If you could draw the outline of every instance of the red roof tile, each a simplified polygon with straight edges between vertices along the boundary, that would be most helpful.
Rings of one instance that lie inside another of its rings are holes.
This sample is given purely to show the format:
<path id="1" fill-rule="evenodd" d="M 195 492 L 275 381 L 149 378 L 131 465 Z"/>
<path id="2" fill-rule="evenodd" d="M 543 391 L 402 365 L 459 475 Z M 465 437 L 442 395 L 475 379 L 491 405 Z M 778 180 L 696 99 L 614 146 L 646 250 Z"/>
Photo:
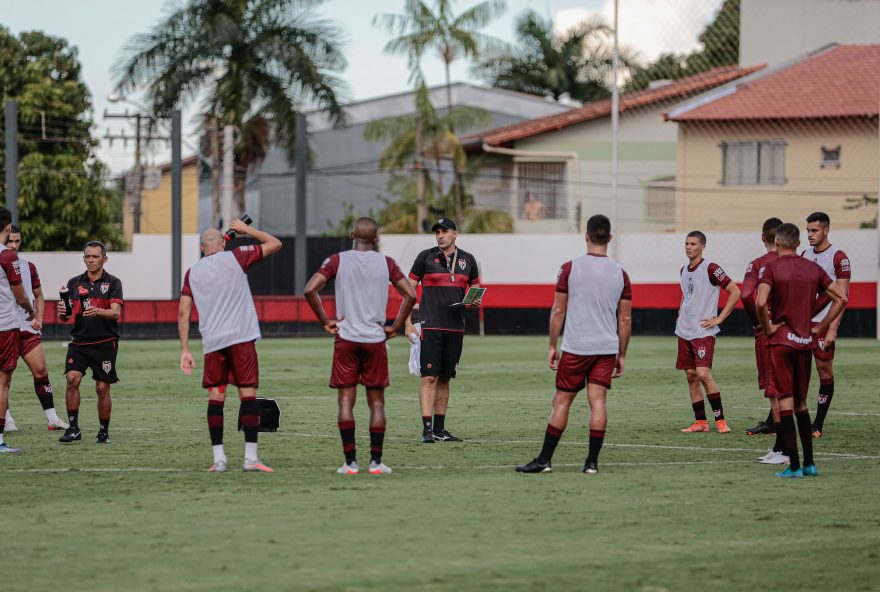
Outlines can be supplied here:
<path id="1" fill-rule="evenodd" d="M 820 51 L 790 66 L 758 76 L 737 86 L 734 92 L 690 109 L 673 110 L 666 118 L 675 121 L 745 120 L 766 119 L 807 119 L 878 116 L 880 101 L 880 45 L 841 45 Z"/>
<path id="2" fill-rule="evenodd" d="M 664 86 L 627 93 L 620 96 L 620 112 L 669 100 L 682 99 L 694 94 L 704 92 L 757 71 L 765 66 L 761 65 L 747 68 L 732 66 L 719 67 L 706 72 L 676 80 Z M 462 142 L 480 141 L 496 146 L 610 115 L 611 111 L 611 98 L 589 103 L 583 106 L 563 113 L 520 122 L 510 125 L 463 137 Z"/>

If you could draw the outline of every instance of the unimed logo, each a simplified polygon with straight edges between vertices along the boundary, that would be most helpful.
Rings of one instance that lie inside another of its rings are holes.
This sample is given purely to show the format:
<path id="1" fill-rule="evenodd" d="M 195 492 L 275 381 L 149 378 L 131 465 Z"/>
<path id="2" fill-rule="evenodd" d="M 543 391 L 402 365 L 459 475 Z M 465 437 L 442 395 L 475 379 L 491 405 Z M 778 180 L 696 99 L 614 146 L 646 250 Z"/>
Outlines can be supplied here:
<path id="1" fill-rule="evenodd" d="M 812 338 L 808 337 L 802 338 L 791 332 L 788 332 L 787 337 L 788 340 L 802 345 L 807 345 L 812 342 Z"/>

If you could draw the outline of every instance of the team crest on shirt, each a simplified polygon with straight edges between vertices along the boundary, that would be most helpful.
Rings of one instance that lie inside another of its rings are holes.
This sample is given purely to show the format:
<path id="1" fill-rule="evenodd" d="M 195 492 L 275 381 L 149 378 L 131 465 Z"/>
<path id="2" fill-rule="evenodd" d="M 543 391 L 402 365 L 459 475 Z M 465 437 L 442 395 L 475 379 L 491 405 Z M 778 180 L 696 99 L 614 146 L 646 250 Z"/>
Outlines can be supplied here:
<path id="1" fill-rule="evenodd" d="M 704 347 L 699 347 L 697 350 L 697 357 L 703 360 L 706 356 L 706 348 Z"/>
<path id="2" fill-rule="evenodd" d="M 108 292 L 110 287 L 110 283 L 108 282 L 104 282 L 100 284 L 100 291 L 101 293 L 106 295 Z"/>
<path id="3" fill-rule="evenodd" d="M 460 270 L 464 271 L 467 265 L 465 260 L 461 259 L 459 259 L 458 262 L 458 266 Z"/>
<path id="4" fill-rule="evenodd" d="M 688 289 L 687 287 L 688 294 L 692 295 L 694 292 L 694 288 L 693 279 L 692 277 L 688 277 Z"/>
<path id="5" fill-rule="evenodd" d="M 102 362 L 102 368 L 105 373 L 109 373 L 112 369 L 112 362 L 108 360 L 106 360 Z"/>

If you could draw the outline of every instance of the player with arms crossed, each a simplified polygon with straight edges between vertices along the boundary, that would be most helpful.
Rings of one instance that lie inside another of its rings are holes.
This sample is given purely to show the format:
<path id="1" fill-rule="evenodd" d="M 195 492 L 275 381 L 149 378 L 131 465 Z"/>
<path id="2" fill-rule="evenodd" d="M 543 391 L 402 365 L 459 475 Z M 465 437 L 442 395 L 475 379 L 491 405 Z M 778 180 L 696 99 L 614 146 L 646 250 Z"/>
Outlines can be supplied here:
<path id="1" fill-rule="evenodd" d="M 86 370 L 91 369 L 98 399 L 97 403 L 99 430 L 96 439 L 96 444 L 110 444 L 109 427 L 112 408 L 110 392 L 111 384 L 118 382 L 116 368 L 119 334 L 118 322 L 123 306 L 123 289 L 120 279 L 108 273 L 103 269 L 108 259 L 105 245 L 99 241 L 90 241 L 85 245 L 83 258 L 86 266 L 86 272 L 69 280 L 66 286 L 73 300 L 73 309 L 69 314 L 63 301 L 59 301 L 56 309 L 58 320 L 68 322 L 73 315 L 74 323 L 66 357 L 66 405 L 70 424 L 59 440 L 62 444 L 81 440 L 81 432 L 78 423 L 80 400 L 80 384 Z"/>
<path id="2" fill-rule="evenodd" d="M 415 290 L 393 260 L 373 250 L 378 243 L 378 225 L 372 218 L 361 217 L 356 222 L 350 235 L 354 248 L 328 257 L 307 284 L 304 294 L 312 310 L 325 330 L 335 336 L 333 363 L 329 387 L 338 390 L 338 424 L 345 461 L 337 471 L 341 474 L 355 474 L 359 472 L 356 455 L 354 408 L 358 384 L 365 386 L 370 415 L 370 474 L 379 475 L 393 472 L 382 460 L 386 423 L 384 391 L 389 385 L 387 352 L 385 341 L 395 336 L 402 328 L 415 303 Z M 335 280 L 337 320 L 328 318 L 324 310 L 318 292 L 331 280 Z M 392 326 L 385 326 L 389 281 L 404 299 Z"/>
<path id="3" fill-rule="evenodd" d="M 11 229 L 12 217 L 11 213 L 6 207 L 0 207 L 0 321 L 0 453 L 18 453 L 22 450 L 10 447 L 3 441 L 8 405 L 8 397 L 12 374 L 17 365 L 20 341 L 19 332 L 20 320 L 19 309 L 23 309 L 29 317 L 33 317 L 35 312 L 22 285 L 20 269 L 21 265 L 16 253 L 5 246 Z"/>
<path id="4" fill-rule="evenodd" d="M 705 412 L 704 391 L 713 411 L 716 429 L 721 433 L 731 432 L 726 422 L 719 388 L 711 373 L 715 344 L 715 335 L 720 331 L 719 326 L 731 313 L 740 298 L 740 289 L 730 279 L 721 267 L 703 258 L 702 254 L 706 244 L 706 235 L 699 231 L 692 231 L 686 237 L 685 252 L 690 264 L 681 268 L 680 277 L 682 297 L 675 330 L 678 340 L 678 354 L 676 369 L 685 370 L 695 422 L 681 432 L 710 432 Z M 730 294 L 722 312 L 718 313 L 719 288 L 723 288 Z"/>
<path id="5" fill-rule="evenodd" d="M 780 426 L 790 466 L 774 476 L 788 478 L 800 478 L 819 475 L 813 458 L 812 429 L 806 399 L 809 389 L 812 352 L 815 342 L 814 335 L 822 335 L 843 310 L 847 301 L 844 292 L 821 267 L 803 257 L 798 257 L 796 251 L 800 243 L 798 226 L 788 223 L 780 226 L 776 233 L 778 259 L 760 270 L 756 304 L 758 315 L 762 328 L 769 339 L 771 367 L 766 396 L 779 399 Z M 829 311 L 817 325 L 812 326 L 811 319 L 818 294 L 824 294 L 832 302 Z M 803 468 L 800 462 L 795 431 L 795 419 L 803 451 Z"/>
<path id="6" fill-rule="evenodd" d="M 422 297 L 418 312 L 422 325 L 420 359 L 421 378 L 419 396 L 423 428 L 421 443 L 462 441 L 445 429 L 445 419 L 448 406 L 450 381 L 455 375 L 462 351 L 465 322 L 464 314 L 467 307 L 454 305 L 462 302 L 468 287 L 479 287 L 479 273 L 476 260 L 473 255 L 456 247 L 457 224 L 449 218 L 440 218 L 432 228 L 438 246 L 421 252 L 416 257 L 409 275 L 414 285 L 422 284 Z M 406 332 L 411 340 L 417 332 L 408 318 Z M 472 306 L 481 305 L 478 299 Z"/>
<path id="7" fill-rule="evenodd" d="M 258 319 L 246 272 L 251 265 L 279 251 L 282 243 L 273 236 L 249 226 L 240 220 L 233 220 L 228 228 L 236 234 L 254 237 L 261 244 L 241 246 L 226 252 L 224 238 L 218 229 L 207 229 L 201 233 L 200 248 L 204 256 L 186 272 L 180 298 L 178 316 L 178 330 L 181 346 L 180 369 L 188 376 L 196 366 L 189 348 L 190 318 L 194 303 L 199 313 L 199 330 L 203 340 L 204 362 L 202 386 L 208 390 L 207 419 L 214 460 L 209 472 L 222 472 L 227 470 L 227 459 L 223 444 L 224 407 L 227 383 L 237 386 L 241 403 L 240 414 L 245 443 L 243 471 L 274 472 L 271 468 L 262 463 L 258 456 L 259 413 L 256 392 L 259 385 L 258 359 L 255 344 L 261 337 Z"/>
<path id="8" fill-rule="evenodd" d="M 46 416 L 49 430 L 65 430 L 70 426 L 58 417 L 54 404 L 52 387 L 48 375 L 45 352 L 41 340 L 41 332 L 45 301 L 42 292 L 40 279 L 35 265 L 19 256 L 22 284 L 29 300 L 32 304 L 35 312 L 33 319 L 29 319 L 24 310 L 19 310 L 20 325 L 19 330 L 20 341 L 19 354 L 32 372 L 35 392 Z M 22 241 L 21 229 L 16 225 L 12 225 L 6 243 L 7 248 L 19 255 Z M 6 431 L 15 431 L 10 429 L 11 415 L 7 410 L 7 422 Z"/>
<path id="9" fill-rule="evenodd" d="M 597 474 L 598 458 L 604 439 L 607 422 L 606 395 L 612 379 L 622 375 L 631 331 L 631 284 L 625 271 L 607 255 L 607 245 L 612 238 L 609 218 L 595 214 L 587 222 L 587 254 L 565 263 L 559 271 L 550 323 L 548 364 L 556 373 L 556 391 L 542 449 L 537 457 L 527 464 L 516 467 L 518 473 L 542 473 L 552 471 L 551 458 L 567 425 L 570 407 L 578 392 L 586 386 L 591 413 L 589 424 L 589 447 L 583 470 L 586 474 Z M 561 357 L 556 345 L 564 323 L 565 327 Z"/>
<path id="10" fill-rule="evenodd" d="M 812 248 L 806 250 L 802 253 L 803 257 L 816 263 L 839 285 L 844 294 L 848 297 L 851 274 L 851 264 L 847 255 L 829 242 L 830 218 L 824 212 L 815 212 L 808 216 L 806 230 L 809 243 Z M 820 383 L 819 389 L 817 411 L 812 428 L 814 437 L 822 437 L 824 422 L 834 394 L 834 380 L 833 363 L 838 331 L 843 315 L 841 314 L 830 323 L 826 332 L 818 334 L 816 347 L 813 352 Z M 819 312 L 813 317 L 812 321 L 816 326 L 829 314 L 830 303 L 825 295 L 820 295 L 815 310 Z"/>
<path id="11" fill-rule="evenodd" d="M 763 393 L 766 388 L 770 362 L 768 339 L 760 324 L 755 304 L 759 270 L 777 259 L 775 236 L 776 229 L 783 223 L 780 219 L 774 217 L 764 221 L 761 238 L 766 250 L 765 254 L 750 262 L 747 267 L 742 287 L 742 304 L 752 323 L 755 342 L 755 352 L 759 390 Z M 770 398 L 771 408 L 766 419 L 760 422 L 755 426 L 746 430 L 746 435 L 767 434 L 776 434 L 776 440 L 772 448 L 764 455 L 756 460 L 764 464 L 785 464 L 788 460 L 784 453 L 784 445 L 779 427 L 778 401 L 774 398 Z"/>

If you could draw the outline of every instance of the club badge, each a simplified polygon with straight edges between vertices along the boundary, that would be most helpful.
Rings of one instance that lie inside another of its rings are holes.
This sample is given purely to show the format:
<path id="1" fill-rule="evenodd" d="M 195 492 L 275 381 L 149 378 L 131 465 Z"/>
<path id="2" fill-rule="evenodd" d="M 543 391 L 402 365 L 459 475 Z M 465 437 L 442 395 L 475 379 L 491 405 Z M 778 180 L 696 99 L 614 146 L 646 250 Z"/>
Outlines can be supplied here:
<path id="1" fill-rule="evenodd" d="M 100 284 L 100 291 L 101 293 L 106 295 L 108 292 L 110 287 L 110 283 L 108 282 L 104 282 Z"/>
<path id="2" fill-rule="evenodd" d="M 102 362 L 102 368 L 104 372 L 109 374 L 112 369 L 112 362 L 108 360 L 106 360 Z"/>
<path id="3" fill-rule="evenodd" d="M 703 359 L 706 357 L 706 348 L 704 347 L 699 347 L 697 351 L 697 354 L 698 358 Z"/>
<path id="4" fill-rule="evenodd" d="M 458 262 L 458 266 L 460 270 L 464 271 L 466 267 L 466 261 L 462 259 L 459 259 Z"/>

